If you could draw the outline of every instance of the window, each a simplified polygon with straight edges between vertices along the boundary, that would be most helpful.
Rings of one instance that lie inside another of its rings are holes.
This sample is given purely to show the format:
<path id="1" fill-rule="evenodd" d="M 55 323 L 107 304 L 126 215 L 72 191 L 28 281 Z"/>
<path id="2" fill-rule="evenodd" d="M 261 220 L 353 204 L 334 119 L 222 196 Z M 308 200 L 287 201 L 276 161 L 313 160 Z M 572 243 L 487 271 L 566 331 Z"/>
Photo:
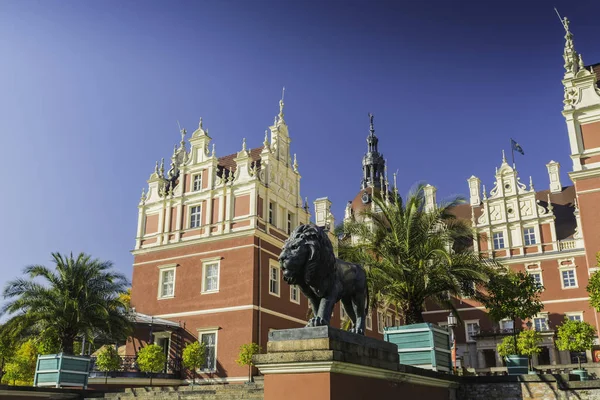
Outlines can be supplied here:
<path id="1" fill-rule="evenodd" d="M 577 283 L 574 269 L 566 269 L 568 270 L 563 270 L 561 271 L 562 279 L 562 287 L 565 288 L 575 288 L 577 287 Z"/>
<path id="2" fill-rule="evenodd" d="M 280 285 L 280 279 L 279 266 L 277 265 L 270 265 L 269 276 L 269 293 L 273 295 L 278 296 L 280 295 L 279 291 Z"/>
<path id="3" fill-rule="evenodd" d="M 392 316 L 391 314 L 387 314 L 386 317 L 386 327 L 390 327 L 393 326 L 392 323 Z"/>
<path id="4" fill-rule="evenodd" d="M 294 285 L 291 285 L 290 288 L 290 301 L 297 304 L 300 304 L 300 295 L 298 286 Z"/>
<path id="5" fill-rule="evenodd" d="M 477 320 L 472 320 L 470 321 L 465 321 L 465 330 L 466 334 L 467 342 L 472 342 L 476 341 L 475 337 L 479 332 L 479 321 Z"/>
<path id="6" fill-rule="evenodd" d="M 269 202 L 268 218 L 268 222 L 273 225 L 275 224 L 275 206 L 273 202 Z"/>
<path id="7" fill-rule="evenodd" d="M 583 321 L 583 314 L 580 312 L 567 312 L 569 313 L 565 313 L 566 317 L 570 320 L 575 321 Z"/>
<path id="8" fill-rule="evenodd" d="M 398 316 L 395 316 L 394 319 L 394 326 L 400 326 L 401 324 L 400 325 L 400 320 Z"/>
<path id="9" fill-rule="evenodd" d="M 378 310 L 377 315 L 377 319 L 378 331 L 379 333 L 383 333 L 384 329 L 384 317 L 382 312 Z"/>
<path id="10" fill-rule="evenodd" d="M 501 331 L 508 332 L 512 332 L 514 328 L 514 321 L 510 320 L 501 320 L 500 323 L 500 327 Z"/>
<path id="11" fill-rule="evenodd" d="M 200 191 L 202 187 L 202 174 L 200 173 L 193 176 L 193 185 L 192 190 L 195 191 Z"/>
<path id="12" fill-rule="evenodd" d="M 204 365 L 200 368 L 205 371 L 216 371 L 216 364 L 217 342 L 217 332 L 215 331 L 210 332 L 201 332 L 199 335 L 199 341 L 204 344 L 206 349 L 205 352 L 206 359 Z"/>
<path id="13" fill-rule="evenodd" d="M 495 232 L 497 233 L 493 233 L 493 245 L 495 250 L 501 249 L 504 248 L 504 241 L 503 232 Z"/>
<path id="14" fill-rule="evenodd" d="M 528 246 L 536 244 L 536 242 L 535 231 L 533 227 L 529 227 L 524 229 L 524 242 L 526 246 Z"/>
<path id="15" fill-rule="evenodd" d="M 287 215 L 287 233 L 290 234 L 292 230 L 292 214 L 288 212 Z"/>
<path id="16" fill-rule="evenodd" d="M 175 270 L 178 264 L 171 264 L 159 266 L 159 274 L 158 297 L 159 299 L 166 298 L 170 298 L 174 297 L 175 279 Z"/>
<path id="17" fill-rule="evenodd" d="M 190 208 L 190 228 L 195 228 L 200 227 L 201 223 L 201 207 L 199 204 L 198 206 L 194 206 Z"/>
<path id="18" fill-rule="evenodd" d="M 220 262 L 221 257 L 218 257 L 217 260 L 204 260 L 203 265 L 203 270 L 202 293 L 218 292 L 219 288 L 219 284 Z"/>
<path id="19" fill-rule="evenodd" d="M 365 323 L 366 329 L 371 330 L 372 330 L 372 316 L 370 311 L 367 312 Z"/>
<path id="20" fill-rule="evenodd" d="M 547 331 L 548 329 L 547 319 L 544 315 L 540 317 L 535 317 L 534 320 L 534 329 L 537 331 Z"/>
<path id="21" fill-rule="evenodd" d="M 538 272 L 529 272 L 529 276 L 530 274 L 534 279 L 537 285 L 541 287 L 542 285 L 543 287 L 542 276 L 542 275 L 540 271 L 536 271 Z"/>

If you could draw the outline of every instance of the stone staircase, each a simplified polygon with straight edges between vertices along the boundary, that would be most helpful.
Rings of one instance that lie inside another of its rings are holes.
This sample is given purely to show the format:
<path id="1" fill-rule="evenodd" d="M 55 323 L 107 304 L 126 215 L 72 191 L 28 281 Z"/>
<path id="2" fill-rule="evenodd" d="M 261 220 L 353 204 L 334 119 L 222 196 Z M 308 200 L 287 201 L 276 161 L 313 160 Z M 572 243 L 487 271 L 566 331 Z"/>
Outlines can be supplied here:
<path id="1" fill-rule="evenodd" d="M 151 387 L 127 388 L 124 392 L 114 393 L 105 393 L 104 398 L 110 400 L 124 400 L 128 399 L 151 400 L 169 400 L 174 399 L 197 400 L 235 400 L 239 399 L 250 400 L 264 400 L 264 387 L 262 383 L 255 383 L 253 384 L 227 384 L 201 385 L 172 387 Z"/>

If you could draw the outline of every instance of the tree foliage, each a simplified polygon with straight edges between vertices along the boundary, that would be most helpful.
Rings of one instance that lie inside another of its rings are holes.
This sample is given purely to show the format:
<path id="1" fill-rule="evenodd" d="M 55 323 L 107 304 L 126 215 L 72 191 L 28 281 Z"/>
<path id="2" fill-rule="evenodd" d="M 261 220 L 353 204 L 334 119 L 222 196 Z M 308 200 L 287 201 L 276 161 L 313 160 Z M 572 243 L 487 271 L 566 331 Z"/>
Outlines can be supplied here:
<path id="1" fill-rule="evenodd" d="M 590 304 L 598 311 L 600 311 L 600 273 L 597 271 L 590 276 L 588 284 L 586 288 L 590 298 Z M 600 266 L 600 252 L 596 253 L 597 266 Z"/>
<path id="2" fill-rule="evenodd" d="M 5 373 L 3 377 L 3 382 L 14 385 L 24 385 L 31 386 L 33 383 L 35 373 L 37 358 L 39 351 L 39 347 L 34 339 L 29 339 L 20 345 L 11 359 L 6 365 L 5 369 Z"/>
<path id="3" fill-rule="evenodd" d="M 582 352 L 592 348 L 596 334 L 595 328 L 590 324 L 583 321 L 571 320 L 565 318 L 564 322 L 558 327 L 556 345 L 559 351 Z M 578 355 L 579 369 L 581 369 L 581 359 Z"/>
<path id="4" fill-rule="evenodd" d="M 187 368 L 193 371 L 194 383 L 197 375 L 196 370 L 203 366 L 206 361 L 206 347 L 205 343 L 197 341 L 189 343 L 184 348 L 182 357 L 183 359 L 183 365 Z"/>
<path id="5" fill-rule="evenodd" d="M 160 346 L 155 344 L 151 344 L 144 347 L 138 352 L 137 357 L 137 363 L 139 367 L 140 371 L 144 372 L 155 373 L 161 372 L 165 368 L 166 358 L 163 348 Z"/>
<path id="6" fill-rule="evenodd" d="M 249 368 L 249 381 L 252 382 L 252 366 L 253 364 L 252 357 L 256 354 L 260 353 L 261 350 L 257 343 L 247 343 L 249 344 L 244 344 L 240 346 L 240 351 L 236 362 L 239 366 L 243 366 L 247 365 Z"/>
<path id="7" fill-rule="evenodd" d="M 539 297 L 543 289 L 535 280 L 532 276 L 522 272 L 516 272 L 508 270 L 505 274 L 494 274 L 486 286 L 486 295 L 481 297 L 481 301 L 488 311 L 489 315 L 493 320 L 498 321 L 509 317 L 513 322 L 513 341 L 514 348 L 518 350 L 517 339 L 517 328 L 516 319 L 524 320 L 532 317 L 541 311 L 544 307 Z"/>
<path id="8" fill-rule="evenodd" d="M 452 214 L 453 208 L 465 201 L 459 196 L 432 210 L 425 211 L 424 185 L 420 184 L 404 201 L 400 196 L 391 195 L 391 199 L 382 199 L 378 193 L 373 196 L 375 207 L 367 207 L 358 219 L 344 222 L 337 230 L 341 237 L 339 249 L 340 258 L 364 265 L 367 272 L 372 306 L 393 305 L 402 313 L 407 324 L 423 322 L 422 312 L 426 301 L 432 301 L 447 308 L 454 309 L 450 296 L 462 297 L 477 296 L 480 286 L 487 282 L 492 270 L 489 263 L 482 259 L 464 244 L 472 242 L 474 233 L 469 225 Z"/>
<path id="9" fill-rule="evenodd" d="M 538 331 L 531 329 L 521 331 L 518 337 L 517 346 L 518 354 L 521 355 L 530 357 L 541 352 L 541 348 L 539 346 L 542 341 L 541 335 Z"/>
<path id="10" fill-rule="evenodd" d="M 105 372 L 116 371 L 120 369 L 121 365 L 121 358 L 119 355 L 117 350 L 114 345 L 108 345 L 103 347 L 101 351 L 98 354 L 96 358 L 95 364 L 98 370 Z"/>
<path id="11" fill-rule="evenodd" d="M 73 354 L 74 342 L 78 336 L 84 335 L 88 338 L 101 335 L 113 340 L 124 340 L 128 335 L 132 326 L 127 315 L 125 306 L 119 297 L 126 289 L 127 281 L 124 275 L 112 271 L 113 266 L 111 262 L 94 259 L 83 253 L 74 258 L 72 254 L 67 257 L 57 253 L 52 253 L 55 270 L 39 265 L 28 266 L 24 270 L 25 277 L 11 281 L 5 286 L 3 294 L 8 301 L 2 308 L 2 314 L 9 314 L 10 318 L 6 324 L 14 336 L 36 336 L 43 332 L 49 338 L 55 338 L 61 350 L 68 354 Z"/>
<path id="12" fill-rule="evenodd" d="M 506 356 L 517 354 L 517 352 L 513 338 L 511 336 L 507 336 L 503 338 L 503 339 L 497 346 L 497 350 L 499 355 L 502 357 L 508 357 Z"/>

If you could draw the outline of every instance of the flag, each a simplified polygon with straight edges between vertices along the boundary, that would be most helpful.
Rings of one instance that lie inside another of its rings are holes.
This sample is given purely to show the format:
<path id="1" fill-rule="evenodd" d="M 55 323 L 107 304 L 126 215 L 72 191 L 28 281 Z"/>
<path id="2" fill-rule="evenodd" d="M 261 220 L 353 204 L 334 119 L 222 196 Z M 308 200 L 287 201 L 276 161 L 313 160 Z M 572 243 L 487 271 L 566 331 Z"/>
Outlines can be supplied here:
<path id="1" fill-rule="evenodd" d="M 515 141 L 511 138 L 511 144 L 512 150 L 516 151 L 524 155 L 524 152 L 521 146 Z"/>

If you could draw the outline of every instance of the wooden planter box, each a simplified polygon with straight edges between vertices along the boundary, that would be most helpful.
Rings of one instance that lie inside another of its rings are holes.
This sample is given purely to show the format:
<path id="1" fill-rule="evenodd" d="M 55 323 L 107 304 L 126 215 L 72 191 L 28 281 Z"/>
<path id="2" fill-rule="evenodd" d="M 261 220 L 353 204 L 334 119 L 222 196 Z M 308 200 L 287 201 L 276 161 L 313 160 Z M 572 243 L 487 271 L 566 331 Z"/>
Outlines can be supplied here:
<path id="1" fill-rule="evenodd" d="M 34 386 L 58 387 L 80 387 L 87 388 L 91 357 L 83 356 L 65 355 L 62 353 L 57 354 L 45 355 L 39 355 L 37 360 L 34 381 Z"/>
<path id="2" fill-rule="evenodd" d="M 447 372 L 451 370 L 451 353 L 449 339 L 449 333 L 446 329 L 430 323 L 420 323 L 411 325 L 392 327 L 388 327 L 384 329 L 384 340 L 393 343 L 397 345 L 400 360 L 400 364 L 404 364 L 431 370 Z"/>
<path id="3" fill-rule="evenodd" d="M 529 370 L 529 358 L 526 356 L 514 355 L 510 355 L 505 358 L 507 370 L 509 375 L 519 375 L 528 374 Z"/>

